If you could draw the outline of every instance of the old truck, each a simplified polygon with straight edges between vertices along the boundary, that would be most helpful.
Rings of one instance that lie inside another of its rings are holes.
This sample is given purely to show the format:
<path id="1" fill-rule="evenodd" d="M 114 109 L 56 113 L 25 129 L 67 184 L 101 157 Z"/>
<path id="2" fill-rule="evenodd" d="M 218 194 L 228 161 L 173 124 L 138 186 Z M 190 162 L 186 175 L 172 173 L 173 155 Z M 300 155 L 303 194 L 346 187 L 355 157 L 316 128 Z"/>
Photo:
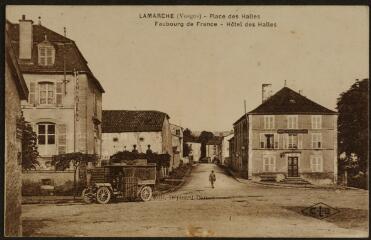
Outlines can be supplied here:
<path id="1" fill-rule="evenodd" d="M 82 192 L 82 197 L 85 203 L 91 203 L 95 201 L 101 204 L 105 204 L 114 199 L 122 199 L 131 201 L 136 200 L 148 201 L 152 198 L 152 194 L 154 190 L 156 179 L 156 164 L 148 164 L 134 165 L 116 164 L 112 164 L 101 167 L 90 169 L 87 174 L 87 183 L 85 188 Z"/>

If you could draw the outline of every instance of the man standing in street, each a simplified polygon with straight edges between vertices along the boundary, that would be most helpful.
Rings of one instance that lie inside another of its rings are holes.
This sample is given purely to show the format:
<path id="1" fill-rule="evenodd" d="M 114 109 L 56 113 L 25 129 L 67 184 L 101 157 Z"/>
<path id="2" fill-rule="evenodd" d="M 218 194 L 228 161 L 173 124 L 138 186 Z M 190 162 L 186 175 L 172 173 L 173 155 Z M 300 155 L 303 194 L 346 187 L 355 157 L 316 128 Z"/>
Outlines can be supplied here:
<path id="1" fill-rule="evenodd" d="M 214 182 L 216 181 L 216 177 L 214 171 L 212 170 L 209 176 L 209 180 L 211 184 L 212 188 L 214 188 Z"/>

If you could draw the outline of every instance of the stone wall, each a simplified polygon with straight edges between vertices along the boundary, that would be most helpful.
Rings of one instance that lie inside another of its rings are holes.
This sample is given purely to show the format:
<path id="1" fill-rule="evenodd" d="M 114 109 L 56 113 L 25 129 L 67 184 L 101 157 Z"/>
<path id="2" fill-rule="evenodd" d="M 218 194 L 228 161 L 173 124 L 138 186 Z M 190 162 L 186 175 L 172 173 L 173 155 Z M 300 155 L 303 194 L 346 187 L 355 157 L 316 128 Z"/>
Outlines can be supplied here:
<path id="1" fill-rule="evenodd" d="M 21 236 L 22 232 L 21 219 L 21 168 L 20 161 L 18 161 L 18 154 L 21 153 L 21 140 L 16 137 L 16 123 L 21 114 L 20 99 L 16 86 L 7 61 L 4 62 L 6 63 L 5 70 L 5 93 L 6 91 L 5 100 L 5 159 L 4 157 L 5 165 L 5 236 Z"/>

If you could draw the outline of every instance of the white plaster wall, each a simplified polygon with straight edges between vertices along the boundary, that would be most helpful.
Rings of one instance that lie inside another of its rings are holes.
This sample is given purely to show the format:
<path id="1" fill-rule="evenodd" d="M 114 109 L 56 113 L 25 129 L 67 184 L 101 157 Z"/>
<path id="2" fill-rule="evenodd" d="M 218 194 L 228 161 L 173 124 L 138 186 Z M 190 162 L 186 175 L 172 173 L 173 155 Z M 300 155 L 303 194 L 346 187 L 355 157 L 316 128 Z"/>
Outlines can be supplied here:
<path id="1" fill-rule="evenodd" d="M 145 153 L 148 148 L 147 145 L 151 145 L 151 150 L 156 153 L 162 153 L 162 139 L 161 132 L 125 132 L 121 133 L 102 133 L 102 155 L 103 159 L 109 159 L 110 156 L 116 153 L 125 149 L 125 145 L 127 151 L 133 151 L 133 144 L 137 145 L 137 151 Z M 114 138 L 119 139 L 114 143 Z M 143 137 L 143 141 L 139 140 Z"/>
<path id="2" fill-rule="evenodd" d="M 185 143 L 192 149 L 193 160 L 194 162 L 198 162 L 201 155 L 201 143 L 189 142 Z"/>
<path id="3" fill-rule="evenodd" d="M 224 164 L 225 158 L 231 157 L 229 155 L 229 140 L 235 135 L 231 134 L 223 138 L 222 147 L 222 164 Z"/>

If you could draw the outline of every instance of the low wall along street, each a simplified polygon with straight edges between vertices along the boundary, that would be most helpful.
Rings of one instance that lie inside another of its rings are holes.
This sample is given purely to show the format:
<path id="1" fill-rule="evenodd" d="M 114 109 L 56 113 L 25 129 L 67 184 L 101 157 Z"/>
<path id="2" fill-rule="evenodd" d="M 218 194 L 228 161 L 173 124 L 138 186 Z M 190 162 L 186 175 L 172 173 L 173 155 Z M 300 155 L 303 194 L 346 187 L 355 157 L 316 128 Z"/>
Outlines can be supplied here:
<path id="1" fill-rule="evenodd" d="M 41 185 L 50 185 L 54 186 L 54 193 L 57 195 L 69 195 L 73 193 L 74 171 L 57 171 L 39 170 L 34 171 L 22 171 L 22 195 L 27 196 L 34 196 L 44 194 L 41 190 Z M 75 180 L 78 181 L 78 179 Z"/>

